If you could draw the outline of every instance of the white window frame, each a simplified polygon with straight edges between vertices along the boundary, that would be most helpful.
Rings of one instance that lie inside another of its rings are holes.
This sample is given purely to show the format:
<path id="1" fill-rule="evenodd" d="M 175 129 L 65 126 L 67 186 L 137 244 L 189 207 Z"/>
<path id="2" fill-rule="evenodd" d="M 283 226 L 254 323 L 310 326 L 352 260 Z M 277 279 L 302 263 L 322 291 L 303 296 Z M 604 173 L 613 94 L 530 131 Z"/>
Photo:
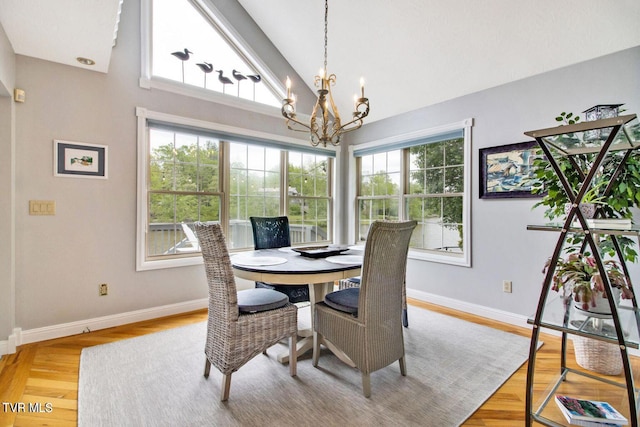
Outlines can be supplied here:
<path id="1" fill-rule="evenodd" d="M 229 106 L 274 117 L 283 117 L 279 108 L 245 99 L 227 95 L 218 92 L 184 84 L 180 82 L 155 76 L 152 76 L 152 8 L 153 0 L 141 0 L 141 76 L 139 80 L 139 87 L 146 89 L 156 89 Z M 282 99 L 286 98 L 284 85 L 268 68 L 264 62 L 260 60 L 258 56 L 209 0 L 188 0 L 207 12 L 218 27 L 223 30 L 230 41 L 251 64 L 255 66 L 258 72 L 267 83 L 277 92 L 277 96 Z"/>
<path id="2" fill-rule="evenodd" d="M 162 259 L 147 259 L 146 252 L 146 234 L 148 214 L 147 194 L 149 167 L 148 120 L 153 120 L 179 126 L 189 127 L 257 139 L 276 141 L 290 147 L 293 152 L 297 147 L 308 149 L 309 145 L 301 140 L 222 124 L 153 111 L 138 106 L 136 110 L 137 122 L 137 220 L 136 243 L 136 270 L 140 271 L 197 265 L 202 264 L 202 256 L 179 257 Z M 331 223 L 336 224 L 335 218 L 339 210 L 335 189 L 337 180 L 335 176 L 332 181 L 333 195 L 333 205 Z M 333 147 L 328 147 L 320 151 L 335 152 L 335 170 L 340 170 L 340 151 Z M 221 221 L 224 228 L 228 223 L 228 213 L 225 207 L 222 213 Z M 223 182 L 229 178 L 229 168 L 223 168 Z M 333 227 L 332 232 L 332 240 L 336 242 L 336 237 L 340 231 Z M 226 195 L 222 202 L 226 204 Z"/>
<path id="3" fill-rule="evenodd" d="M 414 259 L 456 265 L 466 267 L 471 267 L 471 204 L 472 195 L 471 184 L 472 178 L 471 149 L 473 118 L 468 118 L 461 121 L 430 128 L 423 129 L 408 133 L 355 145 L 349 146 L 349 186 L 348 199 L 351 207 L 348 211 L 348 228 L 349 244 L 358 244 L 357 239 L 357 219 L 358 200 L 356 191 L 357 187 L 358 174 L 354 152 L 363 149 L 372 149 L 438 135 L 463 129 L 464 148 L 463 219 L 464 230 L 462 238 L 464 251 L 462 257 L 458 254 L 451 254 L 413 249 L 409 249 L 409 258 Z M 404 193 L 402 193 L 399 200 L 400 216 L 404 219 Z M 402 170 L 403 177 L 406 171 Z"/>
<path id="4" fill-rule="evenodd" d="M 327 240 L 318 240 L 313 242 L 309 242 L 310 245 L 321 243 L 327 243 L 336 242 L 336 235 L 342 235 L 336 232 L 336 224 L 342 221 L 336 221 L 336 212 L 335 208 L 336 204 L 335 200 L 336 184 L 339 180 L 335 173 L 337 169 L 336 164 L 338 164 L 339 151 L 336 150 L 336 158 L 333 159 L 333 163 L 330 158 L 327 165 L 328 169 L 328 177 L 329 181 L 328 192 L 327 196 L 291 196 L 288 191 L 289 185 L 289 163 L 290 159 L 289 152 L 283 154 L 284 172 L 281 187 L 286 190 L 285 205 L 282 210 L 288 216 L 290 204 L 292 200 L 312 201 L 327 201 L 329 206 L 328 211 L 329 218 L 327 218 Z M 290 150 L 295 152 L 295 149 Z M 337 230 L 341 233 L 342 230 Z"/>

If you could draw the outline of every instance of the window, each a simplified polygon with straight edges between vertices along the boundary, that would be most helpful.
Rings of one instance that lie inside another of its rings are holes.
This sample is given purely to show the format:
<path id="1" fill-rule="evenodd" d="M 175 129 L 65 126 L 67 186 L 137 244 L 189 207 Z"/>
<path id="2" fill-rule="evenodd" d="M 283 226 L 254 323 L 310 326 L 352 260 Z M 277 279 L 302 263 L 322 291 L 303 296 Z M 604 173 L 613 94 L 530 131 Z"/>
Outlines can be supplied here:
<path id="1" fill-rule="evenodd" d="M 334 150 L 317 149 L 289 141 L 279 141 L 255 132 L 153 112 L 138 107 L 138 211 L 137 270 L 201 264 L 200 248 L 192 226 L 196 221 L 213 221 L 222 223 L 229 250 L 253 249 L 253 238 L 249 217 L 289 215 L 292 243 L 299 244 L 332 241 L 332 198 L 331 191 Z"/>
<path id="2" fill-rule="evenodd" d="M 197 133 L 151 127 L 149 131 L 149 165 L 148 210 L 147 257 L 181 254 L 199 251 L 198 245 L 191 228 L 195 221 L 220 221 L 220 211 L 222 195 L 220 191 L 220 144 L 218 140 Z"/>
<path id="3" fill-rule="evenodd" d="M 253 247 L 253 236 L 249 220 L 250 216 L 279 216 L 281 211 L 280 207 L 282 197 L 280 185 L 281 177 L 281 157 L 280 150 L 257 145 L 237 143 L 234 142 L 230 144 L 230 165 L 229 214 L 230 228 L 227 241 L 230 248 L 248 248 Z"/>
<path id="4" fill-rule="evenodd" d="M 460 253 L 464 253 L 462 234 L 464 230 L 463 217 L 464 179 L 464 141 L 463 137 L 459 137 L 415 146 L 409 148 L 410 159 L 409 164 L 409 193 L 405 199 L 406 209 L 406 218 L 419 221 L 420 226 L 413 235 L 412 247 L 422 249 Z"/>
<path id="5" fill-rule="evenodd" d="M 331 240 L 331 226 L 330 221 L 332 208 L 331 188 L 332 164 L 330 157 L 299 152 L 288 152 L 288 185 L 287 212 L 290 222 L 292 244 L 307 242 L 326 242 Z"/>
<path id="6" fill-rule="evenodd" d="M 400 216 L 399 208 L 400 196 L 402 192 L 401 171 L 402 150 L 394 150 L 359 157 L 359 167 L 360 173 L 358 202 L 359 224 L 358 241 L 365 241 L 371 223 L 376 220 L 398 220 Z"/>
<path id="7" fill-rule="evenodd" d="M 461 265 L 470 266 L 470 164 L 470 134 L 472 121 L 470 119 L 463 122 L 401 136 L 392 139 L 350 147 L 353 153 L 357 180 L 355 231 L 356 240 L 361 242 L 365 240 L 371 223 L 376 220 L 415 220 L 419 223 L 412 236 L 410 257 Z"/>
<path id="8" fill-rule="evenodd" d="M 210 1 L 204 0 L 142 0 L 142 15 L 143 43 L 143 67 L 141 85 L 147 88 L 153 87 L 208 99 L 242 108 L 261 110 L 256 104 L 279 108 L 281 103 L 281 85 L 245 44 L 239 35 L 235 34 Z M 226 83 L 221 82 L 226 78 Z"/>

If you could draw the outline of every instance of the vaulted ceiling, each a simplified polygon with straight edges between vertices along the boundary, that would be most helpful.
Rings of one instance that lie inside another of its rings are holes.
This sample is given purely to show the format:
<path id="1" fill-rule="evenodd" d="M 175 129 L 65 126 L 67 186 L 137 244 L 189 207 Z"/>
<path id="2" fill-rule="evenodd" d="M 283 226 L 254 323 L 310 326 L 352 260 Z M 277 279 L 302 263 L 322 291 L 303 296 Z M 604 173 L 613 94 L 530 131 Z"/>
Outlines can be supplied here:
<path id="1" fill-rule="evenodd" d="M 369 121 L 380 119 L 640 45 L 640 0 L 598 0 L 445 0 L 355 0 L 343 1 L 331 0 L 329 6 L 328 71 L 337 75 L 334 95 L 341 111 L 350 110 L 354 94 L 358 91 L 360 76 L 365 78 L 367 95 L 372 103 Z M 0 21 L 16 53 L 85 68 L 75 60 L 78 55 L 96 60 L 93 70 L 107 72 L 122 0 L 1 0 L 0 5 Z M 320 0 L 237 0 L 310 87 L 323 62 L 324 21 L 324 2 Z"/>

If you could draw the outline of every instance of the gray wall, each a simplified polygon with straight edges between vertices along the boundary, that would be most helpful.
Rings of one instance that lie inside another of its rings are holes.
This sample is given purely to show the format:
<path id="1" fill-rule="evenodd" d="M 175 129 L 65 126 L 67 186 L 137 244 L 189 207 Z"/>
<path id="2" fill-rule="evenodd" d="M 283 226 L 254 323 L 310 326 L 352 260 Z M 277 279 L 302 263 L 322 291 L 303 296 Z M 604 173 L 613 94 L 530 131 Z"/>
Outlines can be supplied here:
<path id="1" fill-rule="evenodd" d="M 524 131 L 556 126 L 555 118 L 562 110 L 579 113 L 596 104 L 624 103 L 628 113 L 640 113 L 640 46 L 622 52 L 462 97 L 396 117 L 366 125 L 361 130 L 348 135 L 349 144 L 358 144 L 420 129 L 459 121 L 471 117 L 475 119 L 472 134 L 472 269 L 421 261 L 409 261 L 407 287 L 424 292 L 523 315 L 531 315 L 536 305 L 542 280 L 541 267 L 553 250 L 557 236 L 553 233 L 526 231 L 526 225 L 544 223 L 542 207 L 532 212 L 533 201 L 529 199 L 489 200 L 479 198 L 478 149 L 532 140 L 524 135 Z M 502 293 L 502 280 L 512 280 L 513 294 Z M 634 275 L 636 281 L 640 280 L 640 275 Z"/>
<path id="2" fill-rule="evenodd" d="M 13 200 L 13 169 L 14 143 L 13 127 L 14 115 L 14 107 L 11 95 L 14 87 L 15 71 L 15 55 L 2 27 L 0 25 L 0 154 L 0 206 L 0 338 L 0 342 L 5 340 L 10 334 L 13 328 L 14 291 L 12 262 L 13 228 L 12 224 Z"/>
<path id="3" fill-rule="evenodd" d="M 16 256 L 17 325 L 25 330 L 203 298 L 208 295 L 202 267 L 189 267 L 140 272 L 135 272 L 136 224 L 136 107 L 239 127 L 290 136 L 281 119 L 155 90 L 142 89 L 138 85 L 140 74 L 140 1 L 124 1 L 117 44 L 114 48 L 108 75 L 17 55 L 16 85 L 27 91 L 27 102 L 16 106 L 17 149 Z M 60 178 L 52 176 L 53 139 L 109 145 L 109 180 Z M 56 200 L 56 216 L 28 216 L 28 202 L 34 200 Z M 109 296 L 98 297 L 98 283 L 109 283 Z M 260 55 L 262 45 L 253 47 Z"/>
<path id="4" fill-rule="evenodd" d="M 11 96 L 15 79 L 15 57 L 13 49 L 9 41 L 3 28 L 0 25 L 0 96 Z"/>
<path id="5" fill-rule="evenodd" d="M 27 103 L 12 105 L 0 97 L 0 147 L 7 148 L 5 113 L 15 107 L 16 143 L 16 326 L 25 330 L 203 298 L 207 295 L 202 267 L 189 267 L 141 272 L 135 272 L 136 192 L 136 107 L 288 136 L 282 120 L 155 90 L 141 89 L 138 85 L 140 65 L 139 0 L 124 1 L 117 45 L 114 49 L 109 74 L 102 74 L 17 55 L 14 85 L 27 91 Z M 530 200 L 487 201 L 478 199 L 477 149 L 526 140 L 523 131 L 553 125 L 553 117 L 562 110 L 580 111 L 598 103 L 625 102 L 630 112 L 638 112 L 640 63 L 640 49 L 633 50 L 475 94 L 384 121 L 373 123 L 348 136 L 353 144 L 472 117 L 476 120 L 473 131 L 472 268 L 455 267 L 427 262 L 410 261 L 408 283 L 410 288 L 514 313 L 529 314 L 535 304 L 541 279 L 540 270 L 555 237 L 525 230 L 526 224 L 541 222 L 542 212 L 532 212 Z M 55 178 L 52 171 L 52 141 L 56 139 L 109 145 L 109 180 Z M 266 63 L 275 62 L 278 73 L 294 75 L 255 29 L 247 38 Z M 56 200 L 56 216 L 28 216 L 29 199 Z M 232 0 L 215 3 L 241 33 L 244 14 Z M 5 163 L 0 164 L 0 205 L 8 199 L 5 188 Z M 0 313 L 0 342 L 10 333 L 11 323 Z M 102 281 L 110 284 L 110 296 L 99 298 L 97 288 Z M 501 280 L 513 280 L 514 294 L 501 293 Z M 5 273 L 0 269 L 0 293 L 5 293 Z M 2 235 L 9 231 L 2 220 Z M 0 69 L 0 79 L 10 74 Z"/>

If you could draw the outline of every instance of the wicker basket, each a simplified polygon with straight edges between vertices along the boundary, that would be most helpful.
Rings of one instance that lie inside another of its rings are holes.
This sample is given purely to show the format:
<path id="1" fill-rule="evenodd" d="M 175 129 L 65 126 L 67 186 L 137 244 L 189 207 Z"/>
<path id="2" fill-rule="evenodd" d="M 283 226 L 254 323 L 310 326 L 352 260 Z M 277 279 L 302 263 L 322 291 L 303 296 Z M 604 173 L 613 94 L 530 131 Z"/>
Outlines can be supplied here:
<path id="1" fill-rule="evenodd" d="M 623 368 L 621 354 L 618 345 L 604 342 L 597 340 L 579 336 L 572 337 L 574 346 L 576 360 L 579 366 L 598 373 L 606 375 L 619 375 Z"/>

